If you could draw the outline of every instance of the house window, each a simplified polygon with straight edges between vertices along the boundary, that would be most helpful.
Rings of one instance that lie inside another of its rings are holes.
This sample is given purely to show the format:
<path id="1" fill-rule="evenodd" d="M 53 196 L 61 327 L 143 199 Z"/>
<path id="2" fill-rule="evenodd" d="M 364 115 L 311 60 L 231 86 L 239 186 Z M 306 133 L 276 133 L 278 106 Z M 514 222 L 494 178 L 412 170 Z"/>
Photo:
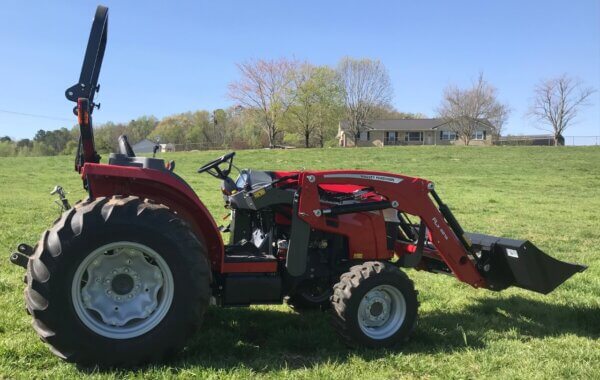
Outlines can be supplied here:
<path id="1" fill-rule="evenodd" d="M 397 132 L 385 132 L 385 140 L 389 142 L 393 142 L 397 141 Z"/>
<path id="2" fill-rule="evenodd" d="M 443 140 L 449 140 L 447 141 L 453 140 L 457 140 L 458 138 L 456 132 L 452 131 L 441 131 L 440 134 L 440 139 Z"/>
<path id="3" fill-rule="evenodd" d="M 422 141 L 423 141 L 423 133 L 421 132 L 406 132 L 405 137 L 405 141 L 409 142 Z"/>
<path id="4" fill-rule="evenodd" d="M 369 141 L 369 132 L 360 132 L 360 140 L 363 141 Z"/>
<path id="5" fill-rule="evenodd" d="M 486 132 L 485 131 L 477 130 L 472 135 L 472 139 L 475 140 L 485 140 L 486 136 Z"/>

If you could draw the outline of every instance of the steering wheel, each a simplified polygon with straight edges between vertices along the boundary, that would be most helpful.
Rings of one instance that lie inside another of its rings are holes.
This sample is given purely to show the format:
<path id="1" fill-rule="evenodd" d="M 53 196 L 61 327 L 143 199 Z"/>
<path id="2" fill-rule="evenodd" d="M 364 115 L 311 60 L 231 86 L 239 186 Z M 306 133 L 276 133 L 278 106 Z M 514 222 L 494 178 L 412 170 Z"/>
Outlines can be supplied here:
<path id="1" fill-rule="evenodd" d="M 214 160 L 207 163 L 198 169 L 197 173 L 202 173 L 206 172 L 212 176 L 216 178 L 223 179 L 227 178 L 231 171 L 232 167 L 233 157 L 235 156 L 235 152 L 230 152 Z M 228 163 L 227 169 L 221 169 L 220 165 L 224 163 Z"/>

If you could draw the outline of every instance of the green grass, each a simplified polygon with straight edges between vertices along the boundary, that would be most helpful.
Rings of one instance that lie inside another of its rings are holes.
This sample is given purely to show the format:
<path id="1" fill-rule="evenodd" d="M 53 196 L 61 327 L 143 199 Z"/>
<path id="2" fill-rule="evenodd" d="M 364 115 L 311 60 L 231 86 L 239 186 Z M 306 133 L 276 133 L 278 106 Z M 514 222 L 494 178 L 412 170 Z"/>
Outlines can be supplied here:
<path id="1" fill-rule="evenodd" d="M 509 237 L 530 239 L 543 250 L 559 259 L 583 263 L 591 267 L 585 272 L 577 275 L 547 297 L 514 288 L 500 293 L 473 289 L 449 277 L 413 271 L 408 272 L 418 288 L 421 305 L 419 325 L 411 341 L 403 347 L 393 350 L 349 350 L 340 343 L 328 325 L 327 315 L 320 313 L 297 314 L 283 305 L 224 309 L 210 308 L 201 332 L 191 338 L 189 346 L 175 361 L 132 371 L 102 372 L 79 369 L 54 357 L 32 330 L 22 299 L 22 270 L 8 263 L 8 254 L 20 242 L 34 243 L 59 214 L 48 191 L 58 182 L 68 190 L 72 201 L 85 197 L 78 175 L 72 171 L 72 157 L 0 158 L 0 252 L 7 255 L 0 262 L 0 378 L 64 377 L 239 378 L 255 377 L 346 378 L 600 378 L 600 148 L 472 147 L 401 147 L 385 149 L 268 150 L 242 151 L 236 157 L 237 166 L 267 169 L 350 168 L 375 169 L 423 177 L 435 182 L 439 193 L 452 208 L 465 230 Z M 194 173 L 196 168 L 221 152 L 192 152 L 168 155 L 177 161 L 177 172 L 188 181 L 217 219 L 224 214 L 218 182 L 211 177 Z"/>

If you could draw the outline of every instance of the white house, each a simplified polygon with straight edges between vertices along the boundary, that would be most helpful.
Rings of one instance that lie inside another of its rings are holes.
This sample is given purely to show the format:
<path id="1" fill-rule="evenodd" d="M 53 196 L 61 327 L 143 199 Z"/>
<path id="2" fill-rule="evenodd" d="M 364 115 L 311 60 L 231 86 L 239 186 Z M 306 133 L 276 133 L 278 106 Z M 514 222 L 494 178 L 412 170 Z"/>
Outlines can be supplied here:
<path id="1" fill-rule="evenodd" d="M 158 145 L 160 145 L 160 151 L 161 153 L 170 152 L 174 152 L 175 150 L 175 145 L 171 143 L 163 143 Z"/>
<path id="2" fill-rule="evenodd" d="M 381 119 L 373 121 L 363 128 L 356 140 L 357 146 L 412 145 L 444 145 L 463 144 L 458 135 L 447 121 L 440 119 Z M 470 142 L 471 145 L 492 145 L 492 127 L 488 120 L 478 120 Z M 355 145 L 355 140 L 350 130 L 348 121 L 344 120 L 339 123 L 338 134 L 339 146 L 348 147 Z"/>

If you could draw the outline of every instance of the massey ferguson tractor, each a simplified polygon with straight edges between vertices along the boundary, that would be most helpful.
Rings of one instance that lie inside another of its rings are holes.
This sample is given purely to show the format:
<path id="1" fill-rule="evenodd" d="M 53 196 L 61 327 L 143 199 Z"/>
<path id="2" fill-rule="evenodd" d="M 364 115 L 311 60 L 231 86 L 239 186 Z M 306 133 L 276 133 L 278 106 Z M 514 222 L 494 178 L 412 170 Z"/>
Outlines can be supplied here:
<path id="1" fill-rule="evenodd" d="M 25 302 L 36 332 L 60 358 L 83 365 L 128 366 L 157 361 L 179 351 L 200 324 L 210 303 L 222 307 L 287 303 L 296 310 L 329 308 L 333 327 L 347 345 L 385 348 L 406 341 L 416 325 L 418 302 L 414 285 L 402 269 L 407 268 L 449 275 L 476 288 L 498 291 L 514 286 L 545 294 L 587 267 L 554 260 L 530 242 L 464 232 L 429 180 L 397 174 L 363 170 L 289 171 L 238 170 L 233 164 L 235 153 L 229 153 L 197 169 L 221 180 L 224 204 L 230 211 L 230 224 L 220 228 L 191 187 L 174 171 L 176 163 L 154 158 L 136 156 L 125 135 L 119 138 L 119 152 L 111 154 L 104 164 L 95 149 L 92 122 L 98 79 L 107 39 L 108 8 L 99 5 L 95 15 L 79 82 L 66 90 L 66 98 L 74 102 L 81 135 L 74 168 L 81 176 L 88 198 L 71 206 L 58 188 L 65 211 L 34 247 L 21 243 L 10 260 L 26 269 Z M 228 243 L 224 244 L 221 233 L 228 233 Z M 232 170 L 240 171 L 234 180 Z"/>

